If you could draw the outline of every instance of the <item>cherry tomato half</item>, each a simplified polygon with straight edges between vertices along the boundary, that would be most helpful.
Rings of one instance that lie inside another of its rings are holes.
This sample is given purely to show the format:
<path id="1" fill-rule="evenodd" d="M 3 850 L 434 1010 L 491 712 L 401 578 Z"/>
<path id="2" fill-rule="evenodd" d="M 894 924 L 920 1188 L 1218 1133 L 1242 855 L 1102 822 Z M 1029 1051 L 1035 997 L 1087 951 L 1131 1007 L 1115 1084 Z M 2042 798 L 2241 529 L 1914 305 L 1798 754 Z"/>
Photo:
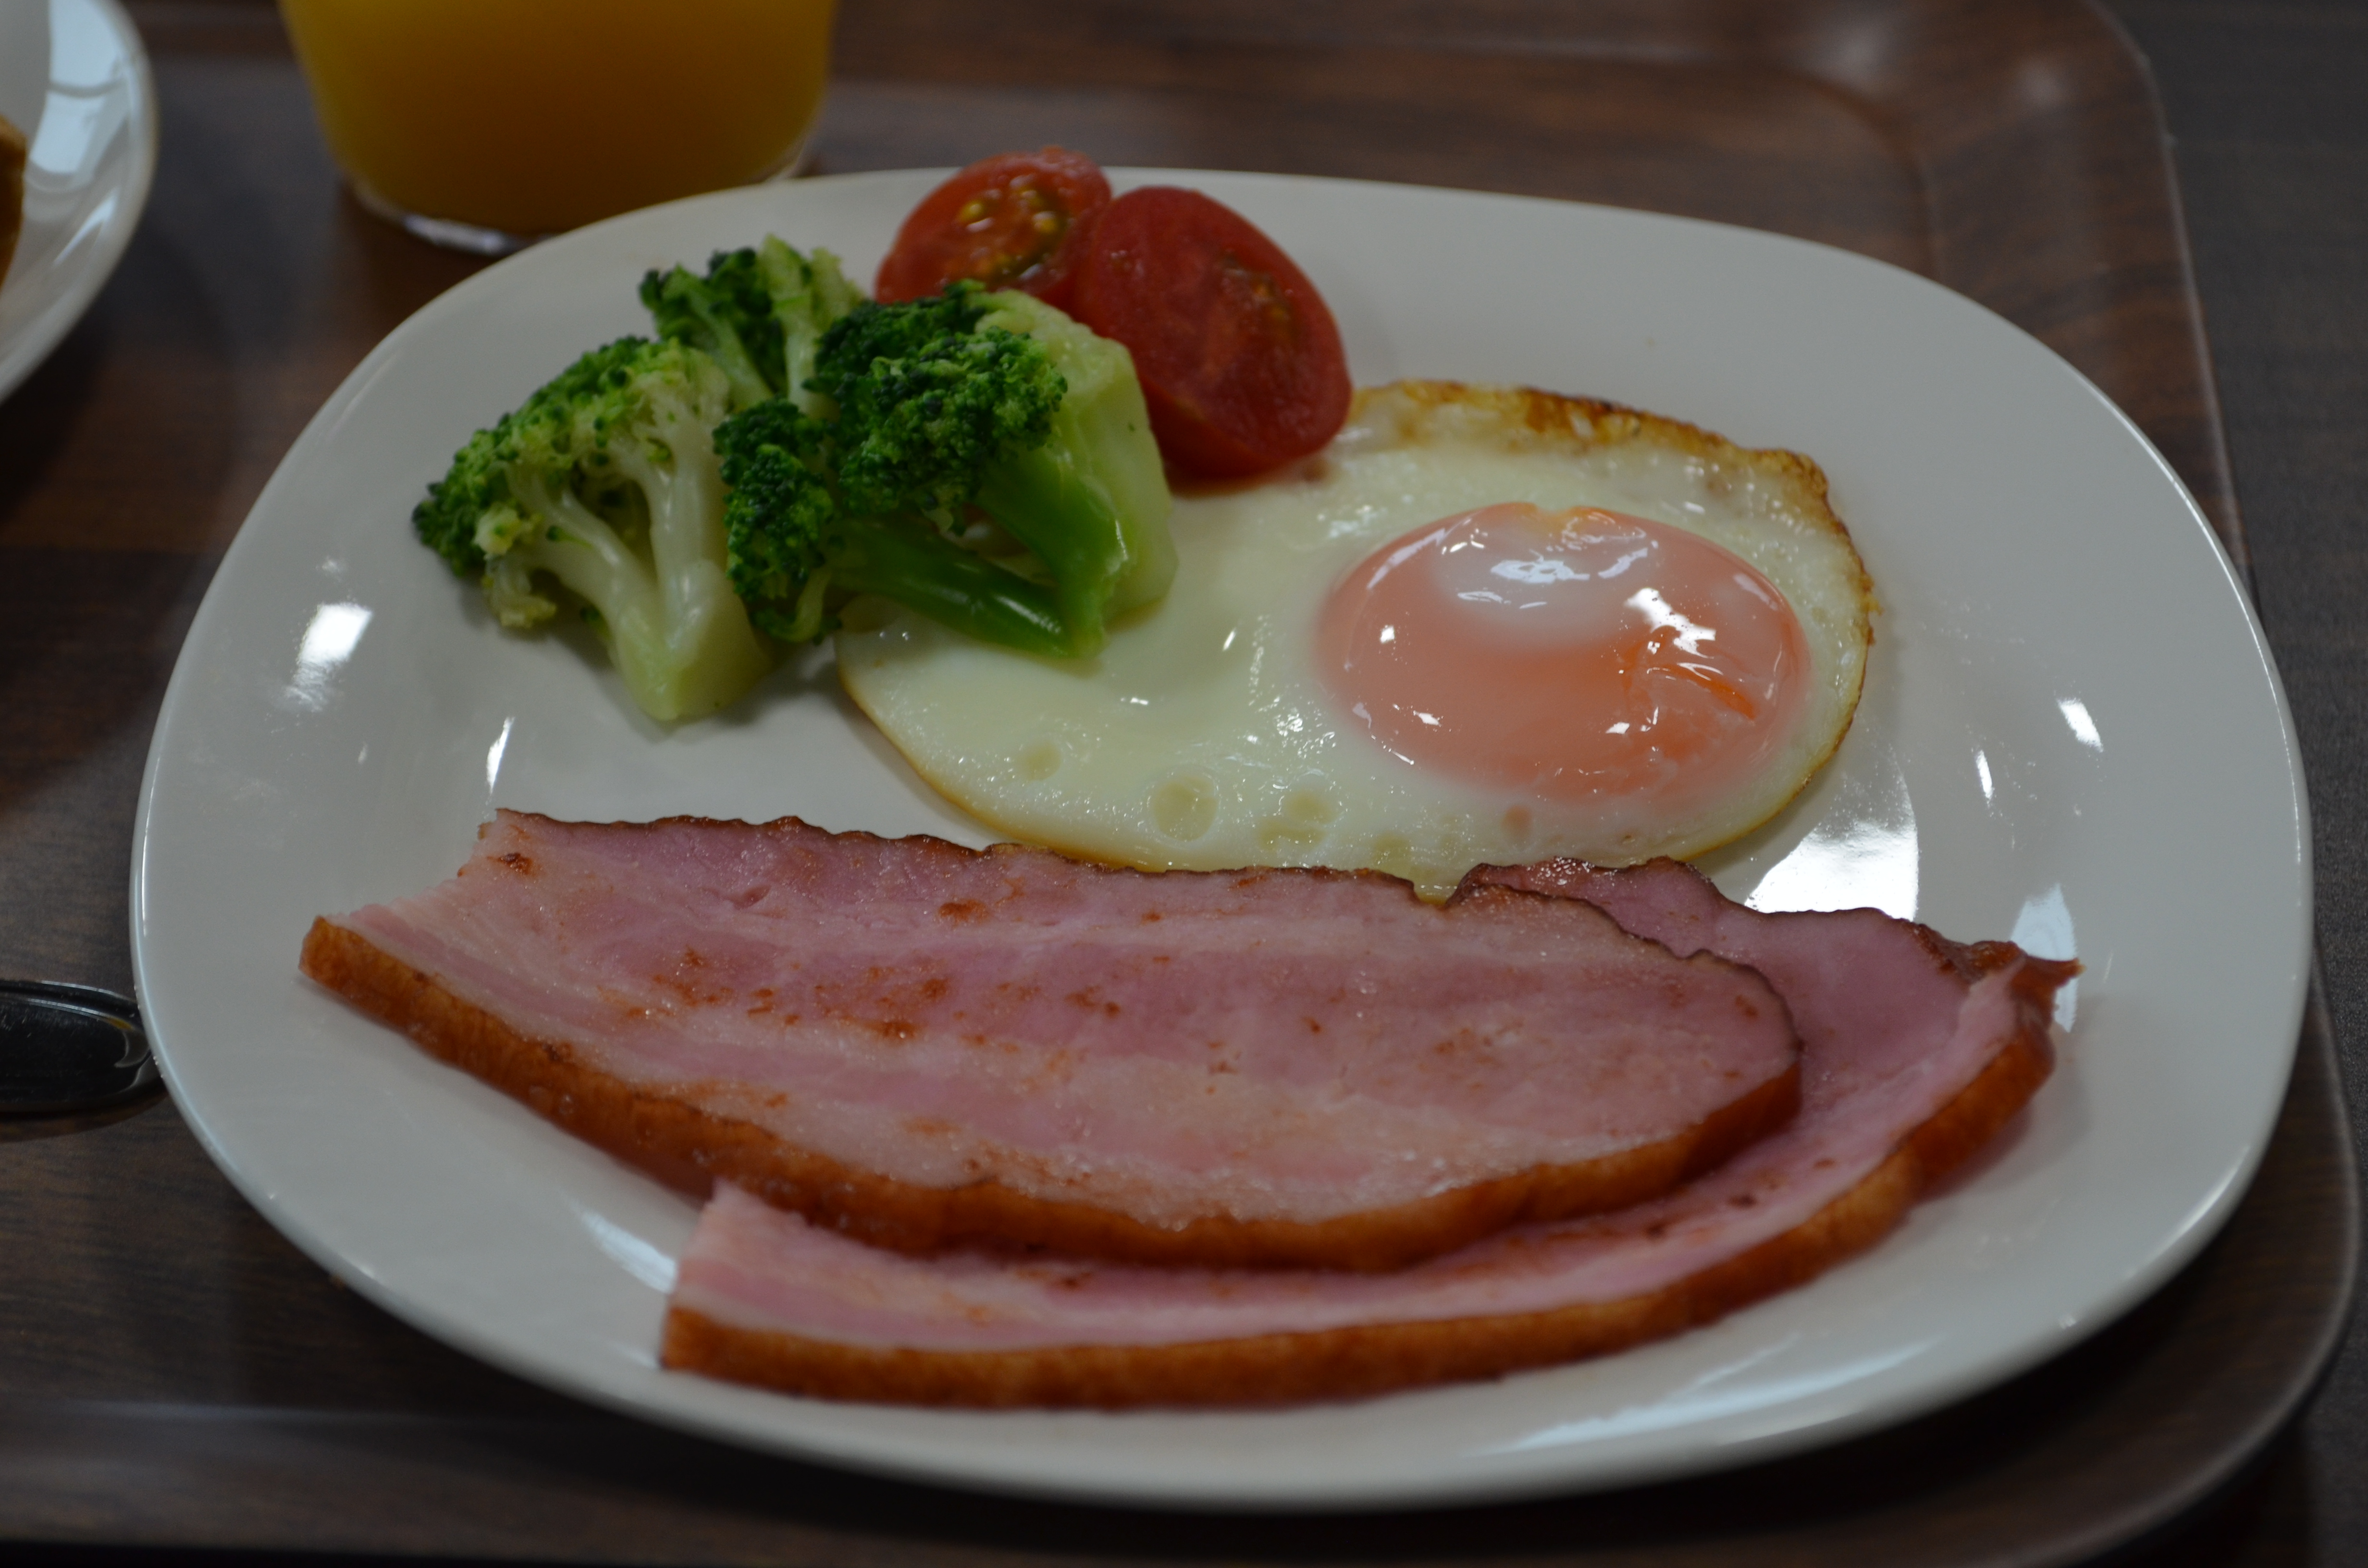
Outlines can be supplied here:
<path id="1" fill-rule="evenodd" d="M 1088 234 L 1110 202 L 1110 188 L 1098 164 L 1055 146 L 1037 152 L 1002 154 L 974 163 L 932 191 L 908 216 L 877 276 L 874 293 L 882 303 L 931 296 L 951 281 L 973 278 L 990 289 L 1018 288 L 1064 309 L 1071 296 L 1076 268 Z"/>
<path id="2" fill-rule="evenodd" d="M 1254 474 L 1319 449 L 1337 433 L 1348 411 L 1351 390 L 1338 327 L 1316 289 L 1280 247 L 1241 216 L 1202 194 L 1176 187 L 1146 187 L 1121 196 L 1102 214 L 1079 272 L 1072 313 L 1095 332 L 1126 345 L 1133 358 L 1160 449 L 1172 463 L 1202 475 L 1226 477 Z"/>

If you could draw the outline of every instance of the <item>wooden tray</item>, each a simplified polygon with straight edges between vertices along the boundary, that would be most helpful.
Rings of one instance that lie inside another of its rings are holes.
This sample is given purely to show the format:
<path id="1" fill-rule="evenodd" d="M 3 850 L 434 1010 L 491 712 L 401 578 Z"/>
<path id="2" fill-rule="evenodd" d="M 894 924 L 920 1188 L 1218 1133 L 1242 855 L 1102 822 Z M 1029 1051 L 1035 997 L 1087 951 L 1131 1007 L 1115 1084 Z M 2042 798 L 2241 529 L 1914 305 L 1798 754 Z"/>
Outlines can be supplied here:
<path id="1" fill-rule="evenodd" d="M 2293 1087 L 2257 1185 L 2222 1238 L 2155 1299 L 2078 1350 L 1975 1401 L 1873 1438 L 1751 1471 L 1608 1495 L 1422 1515 L 1275 1517 L 1155 1514 L 996 1501 L 779 1461 L 631 1424 L 516 1382 L 416 1335 L 335 1287 L 235 1199 L 167 1108 L 74 1128 L 0 1130 L 0 1540 L 681 1563 L 933 1564 L 1348 1561 L 1612 1563 L 2050 1563 L 2078 1561 L 2169 1522 L 2241 1471 L 2307 1393 L 2340 1328 L 2360 1221 L 2326 1016 L 2314 994 Z M 1029 7 L 875 0 L 848 7 L 816 166 L 825 172 L 946 163 L 1055 140 L 1116 163 L 1262 169 L 1404 180 L 1620 203 L 1750 224 L 1854 248 L 1923 271 L 2005 313 L 2067 356 L 2129 411 L 2183 474 L 2239 562 L 2243 547 L 2159 119 L 2142 65 L 2102 13 L 2035 0 L 1836 0 L 1781 6 L 1681 0 L 1572 6 L 1520 0 L 1439 7 L 1409 0 L 1047 0 Z M 380 332 L 465 269 L 333 201 L 293 70 L 261 5 L 142 6 L 167 108 L 162 223 L 193 186 L 238 225 L 220 237 L 243 267 L 302 297 L 314 338 L 256 344 L 186 324 L 198 262 L 137 250 L 118 291 L 165 340 L 116 380 L 85 339 L 27 388 L 44 399 L 0 444 L 58 427 L 57 403 L 272 406 L 287 432 Z M 228 507 L 185 520 L 99 503 L 110 485 L 184 482 L 91 470 L 75 493 L 82 532 L 0 541 L 67 585 L 74 551 L 111 549 L 152 610 L 187 603 Z M 0 901 L 0 939 L 97 980 L 116 977 L 60 933 L 120 893 L 89 876 Z M 66 863 L 113 866 L 90 846 L 123 826 L 95 809 L 60 836 Z M 153 702 L 163 665 L 110 676 L 120 703 Z M 266 467 L 278 448 L 222 452 L 210 482 Z M 0 592 L 39 618 L 72 595 Z"/>

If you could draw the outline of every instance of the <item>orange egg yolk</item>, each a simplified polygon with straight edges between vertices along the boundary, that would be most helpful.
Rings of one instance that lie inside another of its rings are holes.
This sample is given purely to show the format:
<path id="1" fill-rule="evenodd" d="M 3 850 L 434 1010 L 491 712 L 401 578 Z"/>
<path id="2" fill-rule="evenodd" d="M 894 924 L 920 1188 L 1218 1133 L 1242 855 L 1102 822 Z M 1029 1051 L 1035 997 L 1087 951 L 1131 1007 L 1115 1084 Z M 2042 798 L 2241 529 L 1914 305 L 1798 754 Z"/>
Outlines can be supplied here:
<path id="1" fill-rule="evenodd" d="M 1588 507 L 1551 514 L 1527 503 L 1507 503 L 1448 517 L 1395 540 L 1362 561 L 1328 597 L 1318 625 L 1319 665 L 1337 701 L 1387 751 L 1424 769 L 1555 801 L 1651 799 L 1673 810 L 1690 809 L 1744 781 L 1779 750 L 1804 704 L 1811 654 L 1798 619 L 1771 584 L 1742 559 L 1700 536 L 1642 517 Z"/>

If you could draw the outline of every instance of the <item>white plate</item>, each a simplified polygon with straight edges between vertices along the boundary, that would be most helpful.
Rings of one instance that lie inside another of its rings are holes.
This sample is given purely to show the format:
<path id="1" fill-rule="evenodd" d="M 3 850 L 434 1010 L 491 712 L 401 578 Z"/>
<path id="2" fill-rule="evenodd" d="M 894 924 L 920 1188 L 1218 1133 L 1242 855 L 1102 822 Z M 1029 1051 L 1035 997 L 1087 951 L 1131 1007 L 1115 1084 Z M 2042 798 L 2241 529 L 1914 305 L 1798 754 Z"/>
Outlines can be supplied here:
<path id="1" fill-rule="evenodd" d="M 24 224 L 12 262 L 0 282 L 0 400 L 30 374 L 81 317 L 120 259 L 147 199 L 158 153 L 155 90 L 136 30 L 114 0 L 0 0 L 0 113 L 26 133 L 30 144 L 26 178 Z"/>
<path id="2" fill-rule="evenodd" d="M 665 1291 L 694 1209 L 301 982 L 294 959 L 311 917 L 416 891 L 451 874 L 494 802 L 584 818 L 800 815 L 834 828 L 986 836 L 919 786 L 819 671 L 784 671 L 726 717 L 661 733 L 576 644 L 506 637 L 405 526 L 408 510 L 456 447 L 585 347 L 643 325 L 632 288 L 643 269 L 776 233 L 870 268 L 932 175 L 897 174 L 757 187 L 633 214 L 526 252 L 451 290 L 381 343 L 313 420 L 258 502 L 197 617 L 156 727 L 137 833 L 132 918 L 141 994 L 179 1108 L 236 1185 L 300 1246 L 405 1321 L 503 1367 L 582 1397 L 731 1441 L 907 1476 L 1076 1498 L 1251 1506 L 1403 1506 L 1638 1482 L 1770 1457 L 1922 1413 L 2064 1350 L 2158 1285 L 2218 1228 L 2251 1176 L 2286 1079 L 2302 1006 L 2310 902 L 2300 767 L 2277 680 L 2237 583 L 2192 502 L 2149 445 L 2092 387 L 2032 338 L 1960 297 L 1884 264 L 1787 239 L 1660 216 L 1497 197 L 1298 178 L 1182 174 L 1278 237 L 1338 311 L 1360 381 L 1413 374 L 1530 383 L 1619 399 L 1821 460 L 1886 604 L 1862 713 L 1839 758 L 1794 811 L 1714 865 L 1723 885 L 1773 907 L 1876 903 L 1965 938 L 2002 936 L 2086 960 L 2060 1072 L 1998 1153 L 1863 1259 L 1705 1330 L 1616 1358 L 1483 1384 L 1273 1414 L 949 1414 L 804 1402 L 661 1372 L 653 1362 Z"/>

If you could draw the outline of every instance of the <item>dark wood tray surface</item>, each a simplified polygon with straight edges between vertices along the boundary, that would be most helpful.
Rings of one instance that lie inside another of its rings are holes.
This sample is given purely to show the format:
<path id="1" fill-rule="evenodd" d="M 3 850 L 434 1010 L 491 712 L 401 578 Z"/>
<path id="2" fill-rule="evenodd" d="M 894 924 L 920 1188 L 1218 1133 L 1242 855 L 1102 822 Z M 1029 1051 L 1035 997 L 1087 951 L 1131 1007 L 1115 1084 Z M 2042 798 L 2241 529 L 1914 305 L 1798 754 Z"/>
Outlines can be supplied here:
<path id="1" fill-rule="evenodd" d="M 1875 1438 L 1720 1478 L 1510 1507 L 1342 1518 L 1184 1516 L 1003 1502 L 768 1460 L 622 1421 L 501 1376 L 393 1323 L 302 1258 L 235 1196 L 166 1104 L 99 1121 L 0 1126 L 0 1542 L 281 1550 L 593 1562 L 997 1564 L 1157 1560 L 1779 1563 L 2075 1562 L 2166 1524 L 2241 1471 L 2305 1397 L 2339 1333 L 2358 1238 L 2358 1197 L 2325 1014 L 2314 997 L 2293 1087 L 2258 1182 L 2226 1233 L 2158 1296 L 2077 1351 L 1979 1399 Z M 2101 12 L 2037 0 L 1622 5 L 1102 3 L 978 8 L 901 0 L 848 7 L 817 165 L 825 172 L 958 162 L 1005 147 L 1060 140 L 1115 162 L 1326 173 L 1615 202 L 1783 230 L 1914 267 L 1998 310 L 2067 356 L 2129 411 L 2190 483 L 2239 561 L 2243 546 L 2160 122 L 2145 71 Z M 0 756 L 0 949 L 27 971 L 127 985 L 125 853 L 147 732 L 181 637 L 222 549 L 302 421 L 380 335 L 474 264 L 415 244 L 339 198 L 271 10 L 255 3 L 135 3 L 164 96 L 165 164 L 146 226 L 94 315 L 0 412 L 0 638 L 14 741 Z"/>

